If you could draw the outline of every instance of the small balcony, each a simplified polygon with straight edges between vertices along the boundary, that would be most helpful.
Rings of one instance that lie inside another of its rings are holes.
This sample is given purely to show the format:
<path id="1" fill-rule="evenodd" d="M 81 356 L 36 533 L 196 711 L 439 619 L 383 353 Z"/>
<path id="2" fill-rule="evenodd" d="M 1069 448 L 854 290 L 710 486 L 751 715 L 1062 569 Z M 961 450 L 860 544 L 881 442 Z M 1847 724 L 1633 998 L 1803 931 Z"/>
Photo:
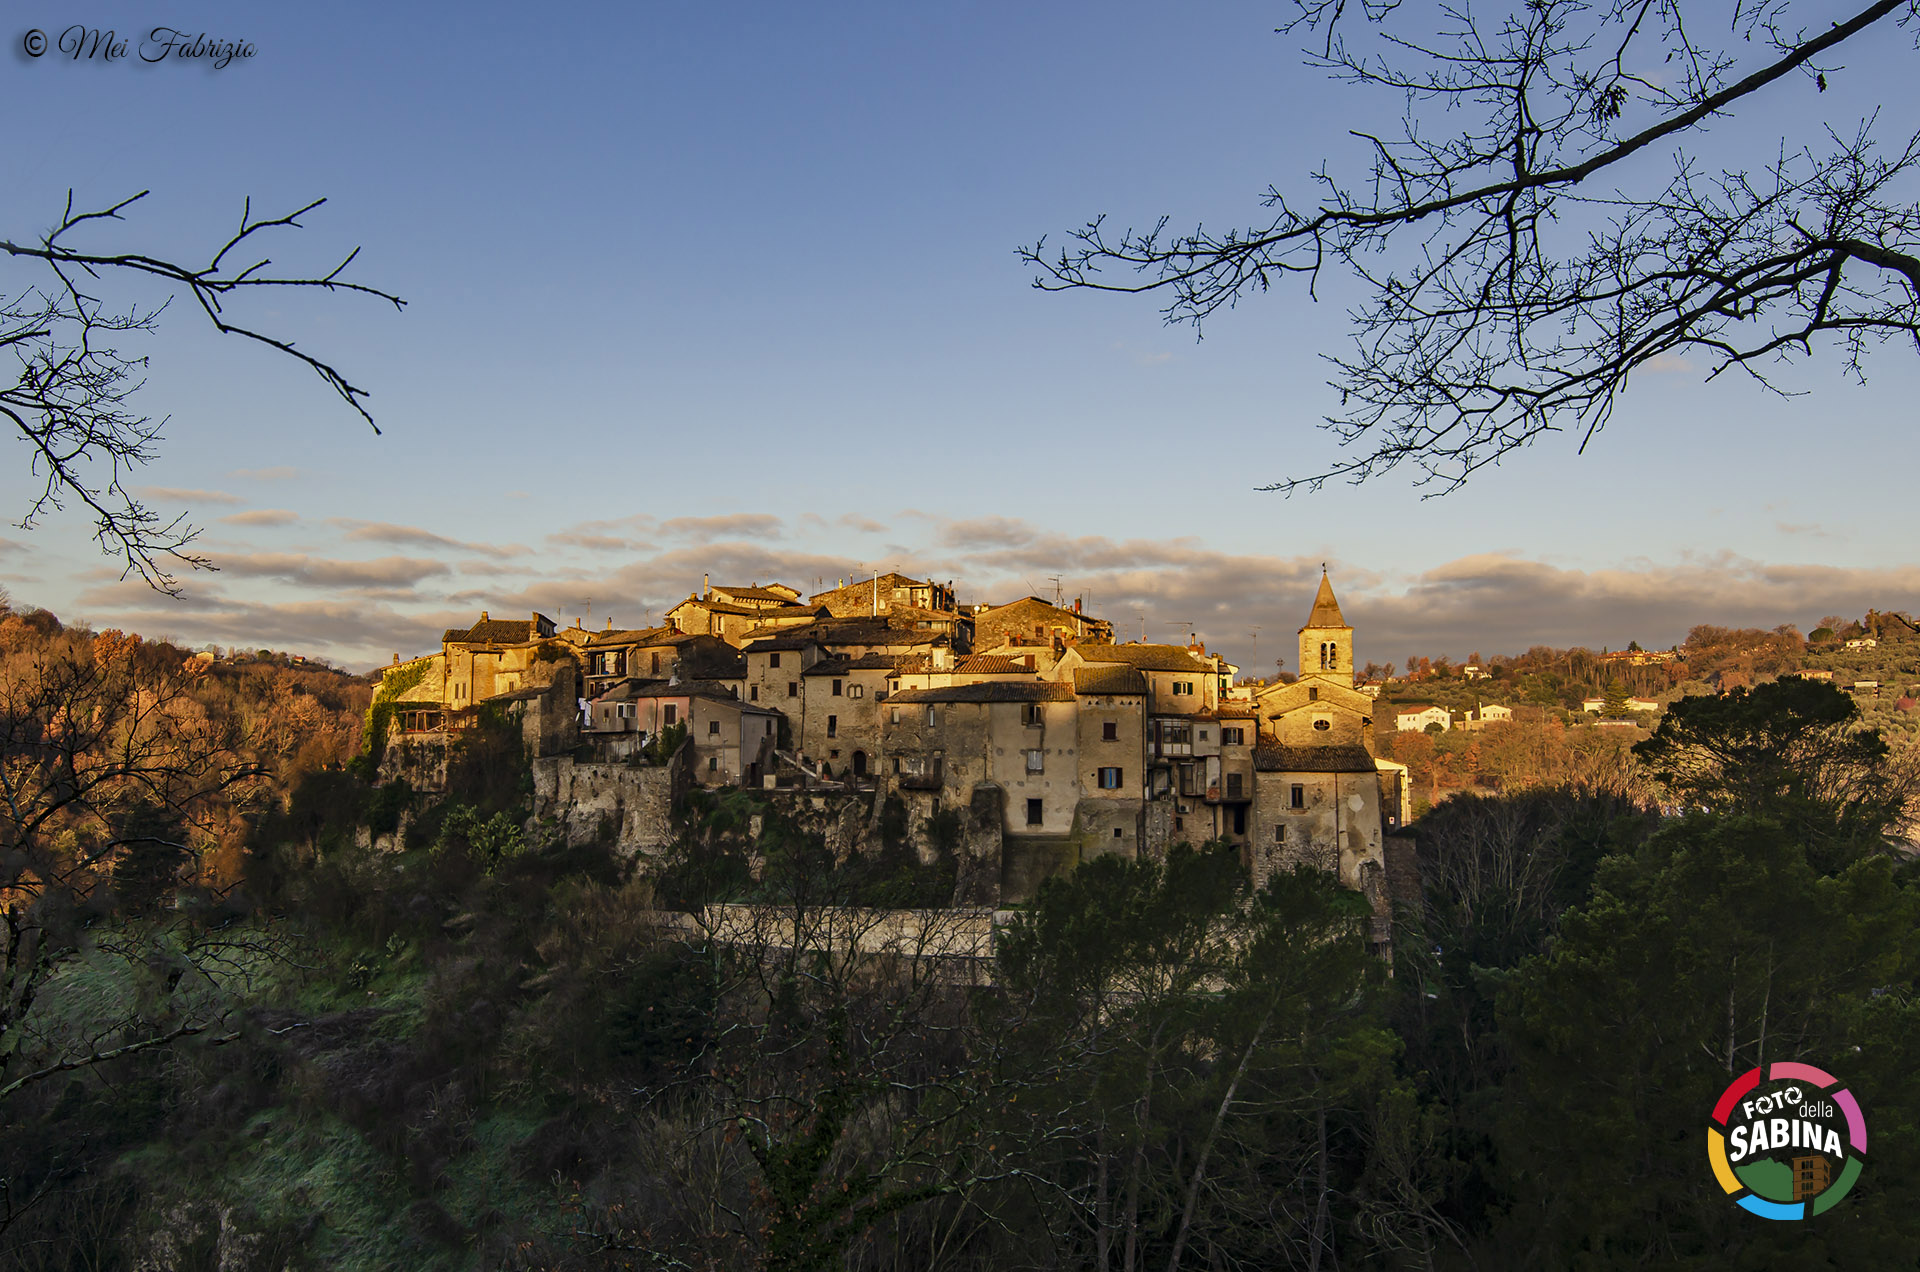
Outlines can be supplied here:
<path id="1" fill-rule="evenodd" d="M 900 766 L 895 775 L 895 779 L 899 787 L 909 790 L 938 791 L 943 787 L 943 759 L 936 757 L 900 758 Z"/>

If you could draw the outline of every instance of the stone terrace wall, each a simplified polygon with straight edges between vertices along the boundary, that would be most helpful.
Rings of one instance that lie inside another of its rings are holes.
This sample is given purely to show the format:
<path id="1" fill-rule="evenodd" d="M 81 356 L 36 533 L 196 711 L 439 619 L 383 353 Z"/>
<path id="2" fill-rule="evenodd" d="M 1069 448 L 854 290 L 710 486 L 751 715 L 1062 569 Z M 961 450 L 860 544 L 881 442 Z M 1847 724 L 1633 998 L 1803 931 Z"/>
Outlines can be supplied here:
<path id="1" fill-rule="evenodd" d="M 624 856 L 663 852 L 674 840 L 673 807 L 689 783 L 692 748 L 689 742 L 664 766 L 579 762 L 567 756 L 540 757 L 533 761 L 535 819 L 555 818 L 569 845 L 589 842 L 610 834 L 614 850 Z"/>

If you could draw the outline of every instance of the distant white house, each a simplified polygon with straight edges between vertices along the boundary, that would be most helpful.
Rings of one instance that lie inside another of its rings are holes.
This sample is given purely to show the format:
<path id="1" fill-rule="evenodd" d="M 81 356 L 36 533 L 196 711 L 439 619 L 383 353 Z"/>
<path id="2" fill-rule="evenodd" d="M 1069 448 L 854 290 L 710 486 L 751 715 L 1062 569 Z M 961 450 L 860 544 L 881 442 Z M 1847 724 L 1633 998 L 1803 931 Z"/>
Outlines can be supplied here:
<path id="1" fill-rule="evenodd" d="M 1499 704 L 1481 704 L 1476 711 L 1476 718 L 1483 723 L 1500 722 L 1510 722 L 1513 718 L 1513 713 L 1510 707 Z"/>
<path id="2" fill-rule="evenodd" d="M 1857 649 L 1869 649 L 1876 648 L 1878 643 L 1877 639 L 1870 636 L 1846 640 L 1845 647 L 1850 650 Z"/>
<path id="3" fill-rule="evenodd" d="M 1418 710 L 1400 710 L 1395 717 L 1398 731 L 1425 731 L 1431 724 L 1438 724 L 1443 732 L 1452 728 L 1451 714 L 1444 708 L 1436 705 L 1428 705 Z"/>
<path id="4" fill-rule="evenodd" d="M 1627 698 L 1624 710 L 1629 713 L 1655 712 L 1661 708 L 1657 701 L 1637 698 Z M 1582 701 L 1582 710 L 1590 713 L 1599 714 L 1605 710 L 1605 700 L 1601 698 L 1589 698 Z"/>

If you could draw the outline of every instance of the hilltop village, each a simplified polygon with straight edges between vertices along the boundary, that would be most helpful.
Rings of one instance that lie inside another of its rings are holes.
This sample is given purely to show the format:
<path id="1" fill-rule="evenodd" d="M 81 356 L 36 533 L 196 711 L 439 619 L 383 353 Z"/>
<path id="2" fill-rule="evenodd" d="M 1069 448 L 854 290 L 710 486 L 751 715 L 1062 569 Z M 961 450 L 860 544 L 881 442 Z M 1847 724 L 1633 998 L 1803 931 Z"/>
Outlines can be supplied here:
<path id="1" fill-rule="evenodd" d="M 1101 853 L 1160 854 L 1176 843 L 1225 839 L 1239 846 L 1256 880 L 1290 862 L 1316 862 L 1385 907 L 1385 840 L 1407 820 L 1406 768 L 1376 754 L 1372 699 L 1354 687 L 1353 633 L 1325 576 L 1298 635 L 1300 675 L 1292 683 L 1235 686 L 1237 667 L 1202 645 L 1116 643 L 1112 623 L 1033 596 L 1000 605 L 957 608 L 951 586 L 889 573 L 805 598 L 785 585 L 707 586 L 667 612 L 667 626 L 642 630 L 562 628 L 542 613 L 506 620 L 484 612 L 470 628 L 445 631 L 440 652 L 388 667 L 375 697 L 393 767 L 416 766 L 490 706 L 513 714 L 536 758 L 536 813 L 581 829 L 604 816 L 627 851 L 653 850 L 670 834 L 660 810 L 685 787 L 741 787 L 824 796 L 847 792 L 900 801 L 917 837 L 942 812 L 962 814 L 971 855 L 984 859 L 964 900 L 987 904 L 1028 895 L 1040 879 Z"/>

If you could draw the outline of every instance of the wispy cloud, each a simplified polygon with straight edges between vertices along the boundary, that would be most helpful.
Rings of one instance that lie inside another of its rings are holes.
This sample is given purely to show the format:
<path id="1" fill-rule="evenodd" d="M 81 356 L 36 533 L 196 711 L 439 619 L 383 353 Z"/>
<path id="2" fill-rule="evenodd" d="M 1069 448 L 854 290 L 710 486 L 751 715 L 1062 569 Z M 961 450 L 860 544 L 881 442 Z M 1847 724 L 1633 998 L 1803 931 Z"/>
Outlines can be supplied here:
<path id="1" fill-rule="evenodd" d="M 293 479 L 301 473 L 296 467 L 282 465 L 255 469 L 238 469 L 230 471 L 227 476 L 234 479 L 267 482 Z"/>
<path id="2" fill-rule="evenodd" d="M 347 518 L 332 518 L 332 524 L 348 528 L 344 538 L 349 542 L 366 542 L 426 548 L 446 548 L 473 552 L 496 557 L 511 557 L 527 554 L 531 549 L 519 544 L 501 545 L 458 540 L 421 527 L 382 522 L 370 522 Z"/>
<path id="3" fill-rule="evenodd" d="M 247 502 L 243 498 L 224 491 L 205 489 L 182 488 L 159 486 L 143 486 L 137 488 L 136 493 L 143 497 L 177 503 L 198 504 L 238 505 Z"/>
<path id="4" fill-rule="evenodd" d="M 257 509 L 229 515 L 218 518 L 222 523 L 239 526 L 264 527 L 291 525 L 300 521 L 299 515 L 289 510 L 279 509 Z"/>
<path id="5" fill-rule="evenodd" d="M 238 577 L 274 578 L 297 585 L 327 589 L 379 586 L 407 588 L 427 578 L 449 575 L 452 571 L 447 562 L 428 558 L 392 556 L 370 561 L 337 561 L 299 553 L 219 554 L 213 562 L 222 572 Z"/>
<path id="6" fill-rule="evenodd" d="M 781 518 L 767 514 L 741 513 L 713 516 L 672 518 L 659 523 L 657 532 L 666 537 L 701 541 L 736 536 L 765 539 L 780 538 L 785 529 Z"/>

